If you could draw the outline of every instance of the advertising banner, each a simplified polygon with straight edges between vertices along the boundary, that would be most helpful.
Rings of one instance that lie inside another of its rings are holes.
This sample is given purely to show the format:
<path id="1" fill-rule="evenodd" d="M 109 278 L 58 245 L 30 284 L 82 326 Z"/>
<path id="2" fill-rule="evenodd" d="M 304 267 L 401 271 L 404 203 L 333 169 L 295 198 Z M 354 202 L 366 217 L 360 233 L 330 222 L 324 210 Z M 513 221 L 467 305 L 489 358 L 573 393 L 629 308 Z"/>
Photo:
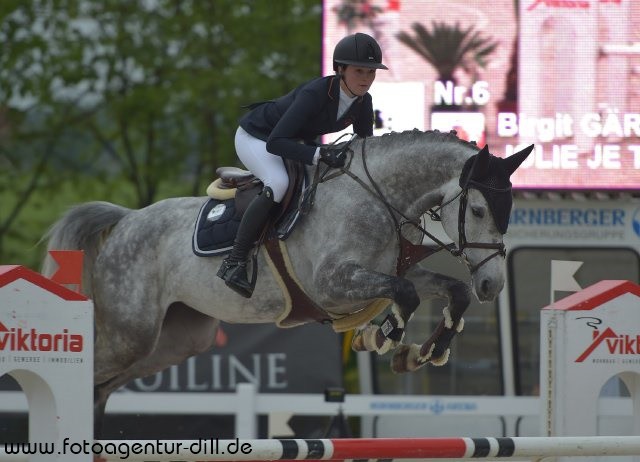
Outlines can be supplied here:
<path id="1" fill-rule="evenodd" d="M 251 382 L 256 384 L 261 393 L 323 393 L 327 387 L 342 386 L 342 369 L 339 337 L 330 327 L 319 324 L 311 324 L 289 329 L 280 329 L 272 325 L 239 325 L 223 324 L 216 338 L 217 346 L 208 352 L 191 358 L 184 363 L 149 377 L 135 380 L 126 386 L 127 390 L 145 392 L 234 392 L 239 382 Z"/>
<path id="2" fill-rule="evenodd" d="M 376 113 L 375 134 L 415 129 L 456 130 L 461 138 L 488 145 L 494 155 L 505 157 L 530 144 L 535 144 L 535 151 L 511 178 L 517 189 L 599 189 L 636 190 L 640 184 L 640 9 L 640 3 L 629 0 L 475 0 L 455 1 L 351 0 L 324 0 L 323 74 L 333 74 L 332 55 L 334 46 L 344 35 L 361 32 L 372 35 L 380 44 L 388 70 L 378 70 L 376 80 L 371 89 Z"/>

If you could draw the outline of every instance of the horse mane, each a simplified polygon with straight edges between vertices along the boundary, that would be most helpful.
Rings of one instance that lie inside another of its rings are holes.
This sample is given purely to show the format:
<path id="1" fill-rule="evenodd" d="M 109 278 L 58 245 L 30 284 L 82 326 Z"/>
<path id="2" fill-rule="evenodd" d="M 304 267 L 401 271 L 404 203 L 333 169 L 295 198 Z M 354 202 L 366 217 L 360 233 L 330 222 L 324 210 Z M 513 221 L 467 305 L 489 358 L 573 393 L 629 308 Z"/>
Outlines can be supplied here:
<path id="1" fill-rule="evenodd" d="M 417 142 L 422 141 L 426 138 L 428 142 L 454 143 L 466 147 L 471 147 L 477 150 L 479 149 L 475 141 L 467 141 L 462 139 L 457 136 L 457 133 L 454 129 L 448 132 L 444 132 L 437 130 L 430 130 L 422 131 L 418 129 L 413 129 L 400 132 L 392 132 L 386 133 L 379 137 L 376 137 L 383 143 L 393 143 L 402 137 L 403 141 Z"/>

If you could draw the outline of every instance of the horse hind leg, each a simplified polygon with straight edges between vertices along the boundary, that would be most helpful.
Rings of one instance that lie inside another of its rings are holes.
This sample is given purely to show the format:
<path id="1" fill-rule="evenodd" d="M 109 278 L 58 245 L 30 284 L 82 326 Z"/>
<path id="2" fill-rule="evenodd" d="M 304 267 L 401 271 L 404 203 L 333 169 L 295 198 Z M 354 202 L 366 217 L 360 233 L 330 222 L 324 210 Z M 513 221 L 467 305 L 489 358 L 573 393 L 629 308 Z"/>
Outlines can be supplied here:
<path id="1" fill-rule="evenodd" d="M 99 386 L 94 386 L 94 439 L 101 439 L 103 435 L 103 429 L 106 405 L 109 393 L 105 393 L 104 389 Z"/>
<path id="2" fill-rule="evenodd" d="M 105 382 L 98 384 L 94 387 L 94 432 L 102 430 L 105 405 L 109 397 L 113 392 L 135 379 L 148 376 L 163 370 L 170 366 L 181 363 L 189 357 L 205 352 L 214 346 L 219 320 L 205 315 L 181 303 L 174 303 L 168 309 L 155 347 L 149 355 L 135 362 L 128 368 Z M 104 436 L 96 434 L 96 438 Z"/>

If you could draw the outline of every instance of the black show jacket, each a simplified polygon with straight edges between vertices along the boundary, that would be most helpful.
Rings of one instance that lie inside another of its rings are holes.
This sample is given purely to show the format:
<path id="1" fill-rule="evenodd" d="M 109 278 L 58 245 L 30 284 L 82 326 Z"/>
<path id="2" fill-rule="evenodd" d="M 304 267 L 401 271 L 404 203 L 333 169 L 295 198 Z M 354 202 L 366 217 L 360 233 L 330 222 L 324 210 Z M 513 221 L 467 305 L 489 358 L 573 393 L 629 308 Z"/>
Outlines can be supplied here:
<path id="1" fill-rule="evenodd" d="M 314 79 L 301 85 L 289 93 L 275 100 L 250 105 L 251 111 L 240 119 L 239 125 L 251 135 L 266 142 L 266 148 L 270 153 L 309 164 L 312 163 L 316 148 L 312 144 L 318 136 L 339 131 L 353 124 L 354 133 L 362 137 L 371 136 L 373 132 L 373 116 L 372 99 L 369 93 L 357 98 L 342 117 L 336 121 L 339 102 L 340 88 L 338 75 Z M 304 140 L 305 144 L 299 142 Z"/>

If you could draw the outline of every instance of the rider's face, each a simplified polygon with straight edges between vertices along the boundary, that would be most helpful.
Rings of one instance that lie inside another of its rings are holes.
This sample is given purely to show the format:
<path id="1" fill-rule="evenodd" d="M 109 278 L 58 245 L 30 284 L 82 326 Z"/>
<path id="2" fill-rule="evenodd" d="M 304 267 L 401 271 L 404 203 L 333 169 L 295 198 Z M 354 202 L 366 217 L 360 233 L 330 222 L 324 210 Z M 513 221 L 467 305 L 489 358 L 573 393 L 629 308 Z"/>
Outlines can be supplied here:
<path id="1" fill-rule="evenodd" d="M 344 82 L 341 83 L 342 88 L 349 94 L 357 96 L 362 96 L 367 93 L 376 77 L 376 69 L 374 69 L 349 65 L 341 69 Z"/>

